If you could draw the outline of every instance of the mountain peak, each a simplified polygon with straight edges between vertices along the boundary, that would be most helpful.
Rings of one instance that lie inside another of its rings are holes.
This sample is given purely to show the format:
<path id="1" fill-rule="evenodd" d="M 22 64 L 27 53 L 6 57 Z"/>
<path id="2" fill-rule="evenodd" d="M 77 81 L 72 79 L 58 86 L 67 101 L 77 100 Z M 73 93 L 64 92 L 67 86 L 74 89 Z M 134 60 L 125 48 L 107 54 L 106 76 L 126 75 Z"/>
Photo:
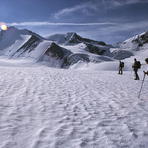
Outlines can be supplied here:
<path id="1" fill-rule="evenodd" d="M 22 30 L 17 28 L 13 26 L 9 26 L 7 30 L 3 31 L 5 30 L 1 30 L 0 33 L 2 37 L 2 33 L 4 37 L 5 33 L 8 37 L 9 34 L 11 36 L 23 34 L 24 35 L 29 35 L 29 31 L 25 30 L 26 29 Z"/>
<path id="2" fill-rule="evenodd" d="M 67 43 L 79 43 L 81 38 L 77 33 L 73 32 L 68 32 L 65 37 L 67 41 Z"/>
<path id="3" fill-rule="evenodd" d="M 3 35 L 11 32 L 18 32 L 18 29 L 12 26 L 11 26 L 6 29 L 8 30 L 1 30 L 0 32 L 1 36 L 3 33 Z"/>
<path id="4" fill-rule="evenodd" d="M 107 46 L 107 44 L 101 41 L 97 41 L 86 38 L 84 38 L 79 35 L 75 32 L 69 32 L 65 34 L 55 34 L 48 37 L 47 38 L 47 39 L 55 42 L 59 44 L 66 44 L 64 45 L 68 44 L 66 45 L 71 44 L 86 43 L 94 44 L 103 46 Z"/>
<path id="5" fill-rule="evenodd" d="M 77 33 L 73 32 L 69 32 L 65 35 L 70 37 L 75 36 L 79 36 Z"/>

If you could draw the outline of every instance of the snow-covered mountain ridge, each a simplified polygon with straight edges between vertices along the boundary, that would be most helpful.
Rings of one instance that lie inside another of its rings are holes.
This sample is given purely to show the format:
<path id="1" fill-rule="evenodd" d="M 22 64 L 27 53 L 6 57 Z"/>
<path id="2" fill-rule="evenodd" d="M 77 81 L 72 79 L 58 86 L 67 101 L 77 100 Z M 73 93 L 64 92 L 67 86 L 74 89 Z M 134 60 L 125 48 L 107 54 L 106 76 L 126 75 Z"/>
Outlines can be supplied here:
<path id="1" fill-rule="evenodd" d="M 130 38 L 119 44 L 117 48 L 112 48 L 110 49 L 112 54 L 114 55 L 113 57 L 117 59 L 123 59 L 128 58 L 132 56 L 140 56 L 138 57 L 145 58 L 147 54 L 148 56 L 148 32 L 144 32 L 144 33 L 134 36 Z"/>
<path id="2" fill-rule="evenodd" d="M 68 68 L 72 65 L 80 62 L 87 62 L 85 63 L 93 62 L 95 63 L 109 61 L 120 60 L 138 55 L 144 56 L 143 55 L 147 54 L 148 40 L 148 32 L 143 33 L 127 40 L 120 44 L 118 48 L 116 48 L 111 45 L 105 43 L 101 41 L 96 41 L 82 37 L 76 33 L 72 32 L 65 34 L 57 34 L 50 36 L 47 38 L 42 37 L 35 33 L 26 29 L 20 30 L 14 27 L 9 27 L 7 31 L 0 31 L 0 52 L 1 56 L 5 56 L 11 58 L 18 58 L 22 57 L 25 58 L 30 58 L 37 62 L 45 62 L 49 65 L 47 66 L 63 68 Z"/>
<path id="3" fill-rule="evenodd" d="M 25 29 L 24 30 L 20 30 L 14 27 L 9 27 L 7 31 L 1 31 L 0 34 L 0 54 L 6 56 L 10 58 L 18 58 L 20 57 L 31 58 L 38 62 L 41 61 L 47 62 L 49 66 L 56 67 L 61 67 L 65 68 L 78 62 L 78 61 L 89 62 L 93 62 L 108 61 L 112 60 L 112 58 L 108 56 L 109 52 L 110 45 L 108 45 L 103 42 L 94 41 L 89 39 L 83 38 L 78 35 L 75 33 L 67 33 L 66 38 L 65 44 L 61 45 L 60 43 L 56 42 L 56 40 L 46 39 L 35 33 Z M 72 51 L 71 48 L 67 48 L 69 44 L 72 48 L 77 47 L 78 51 L 80 47 L 83 43 L 84 47 L 85 48 L 82 48 L 83 52 L 81 52 Z M 102 55 L 101 60 L 99 55 Z M 57 39 L 58 41 L 58 36 Z"/>
<path id="4" fill-rule="evenodd" d="M 107 45 L 105 42 L 101 41 L 97 41 L 81 37 L 81 36 L 74 32 L 70 32 L 66 34 L 58 34 L 52 35 L 48 37 L 46 37 L 47 39 L 57 42 L 59 44 L 71 44 L 84 42 L 89 43 L 96 44 L 104 46 Z"/>

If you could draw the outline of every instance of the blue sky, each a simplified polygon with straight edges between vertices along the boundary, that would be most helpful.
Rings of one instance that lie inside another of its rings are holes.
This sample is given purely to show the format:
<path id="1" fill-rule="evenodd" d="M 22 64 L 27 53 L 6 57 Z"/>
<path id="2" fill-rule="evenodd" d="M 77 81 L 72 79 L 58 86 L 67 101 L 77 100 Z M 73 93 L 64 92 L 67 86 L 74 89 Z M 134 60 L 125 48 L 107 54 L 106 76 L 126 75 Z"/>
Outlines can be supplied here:
<path id="1" fill-rule="evenodd" d="M 15 26 L 19 28 L 26 28 L 36 32 L 44 36 L 46 36 L 57 33 L 76 32 L 82 36 L 111 43 L 122 41 L 134 35 L 148 30 L 148 0 L 6 0 L 4 1 L 0 0 L 0 22 L 5 22 L 9 25 Z"/>

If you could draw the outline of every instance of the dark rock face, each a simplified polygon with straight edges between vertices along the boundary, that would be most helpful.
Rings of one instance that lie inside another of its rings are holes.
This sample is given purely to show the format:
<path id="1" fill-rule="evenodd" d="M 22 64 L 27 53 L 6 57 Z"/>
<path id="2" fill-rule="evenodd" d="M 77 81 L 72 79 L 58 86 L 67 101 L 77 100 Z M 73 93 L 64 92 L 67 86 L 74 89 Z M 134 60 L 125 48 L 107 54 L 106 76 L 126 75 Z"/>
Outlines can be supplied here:
<path id="1" fill-rule="evenodd" d="M 145 33 L 145 34 L 141 36 L 141 40 L 143 41 L 143 44 L 148 43 L 148 32 Z"/>
<path id="2" fill-rule="evenodd" d="M 52 43 L 50 47 L 50 49 L 49 47 L 45 53 L 46 56 L 55 58 L 56 59 L 61 61 L 61 68 L 65 68 L 70 65 L 69 64 L 67 61 L 67 57 L 72 54 L 72 52 L 66 49 L 61 47 L 54 43 Z"/>
<path id="3" fill-rule="evenodd" d="M 106 50 L 105 49 L 98 46 L 97 46 L 90 44 L 86 44 L 87 48 L 86 49 L 88 52 L 93 53 L 98 55 L 102 55 L 105 54 Z"/>
<path id="4" fill-rule="evenodd" d="M 61 47 L 54 43 L 52 43 L 50 47 L 51 48 L 47 48 L 49 49 L 44 53 L 47 55 L 49 55 L 50 52 L 50 55 L 59 59 L 62 59 L 67 56 L 73 53 L 71 52 L 66 49 Z"/>
<path id="5" fill-rule="evenodd" d="M 81 37 L 77 35 L 77 39 L 81 42 L 80 43 L 82 42 L 88 44 L 86 43 L 91 44 L 95 44 L 105 46 L 107 46 L 105 42 L 99 41 L 95 41 L 90 39 L 84 38 Z"/>

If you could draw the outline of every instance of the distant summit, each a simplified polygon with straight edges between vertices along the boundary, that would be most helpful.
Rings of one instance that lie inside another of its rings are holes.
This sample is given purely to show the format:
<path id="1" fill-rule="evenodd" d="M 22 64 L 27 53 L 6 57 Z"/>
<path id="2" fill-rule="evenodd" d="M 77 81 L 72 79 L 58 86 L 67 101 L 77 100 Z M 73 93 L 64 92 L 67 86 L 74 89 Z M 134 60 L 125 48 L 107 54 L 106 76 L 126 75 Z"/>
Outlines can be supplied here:
<path id="1" fill-rule="evenodd" d="M 148 31 L 146 32 L 145 32 L 141 34 L 135 36 L 127 40 L 126 39 L 123 43 L 122 42 L 120 47 L 123 48 L 129 48 L 129 50 L 139 50 L 139 48 L 144 46 L 144 45 L 148 43 Z"/>
<path id="2" fill-rule="evenodd" d="M 130 58 L 129 57 L 137 55 L 137 56 L 141 55 L 142 58 L 142 56 L 145 57 L 148 55 L 148 32 L 144 32 L 144 33 L 137 35 L 134 36 L 126 40 L 118 45 L 120 47 L 113 49 L 112 56 L 113 54 L 113 58 L 121 60 L 120 59 Z"/>

